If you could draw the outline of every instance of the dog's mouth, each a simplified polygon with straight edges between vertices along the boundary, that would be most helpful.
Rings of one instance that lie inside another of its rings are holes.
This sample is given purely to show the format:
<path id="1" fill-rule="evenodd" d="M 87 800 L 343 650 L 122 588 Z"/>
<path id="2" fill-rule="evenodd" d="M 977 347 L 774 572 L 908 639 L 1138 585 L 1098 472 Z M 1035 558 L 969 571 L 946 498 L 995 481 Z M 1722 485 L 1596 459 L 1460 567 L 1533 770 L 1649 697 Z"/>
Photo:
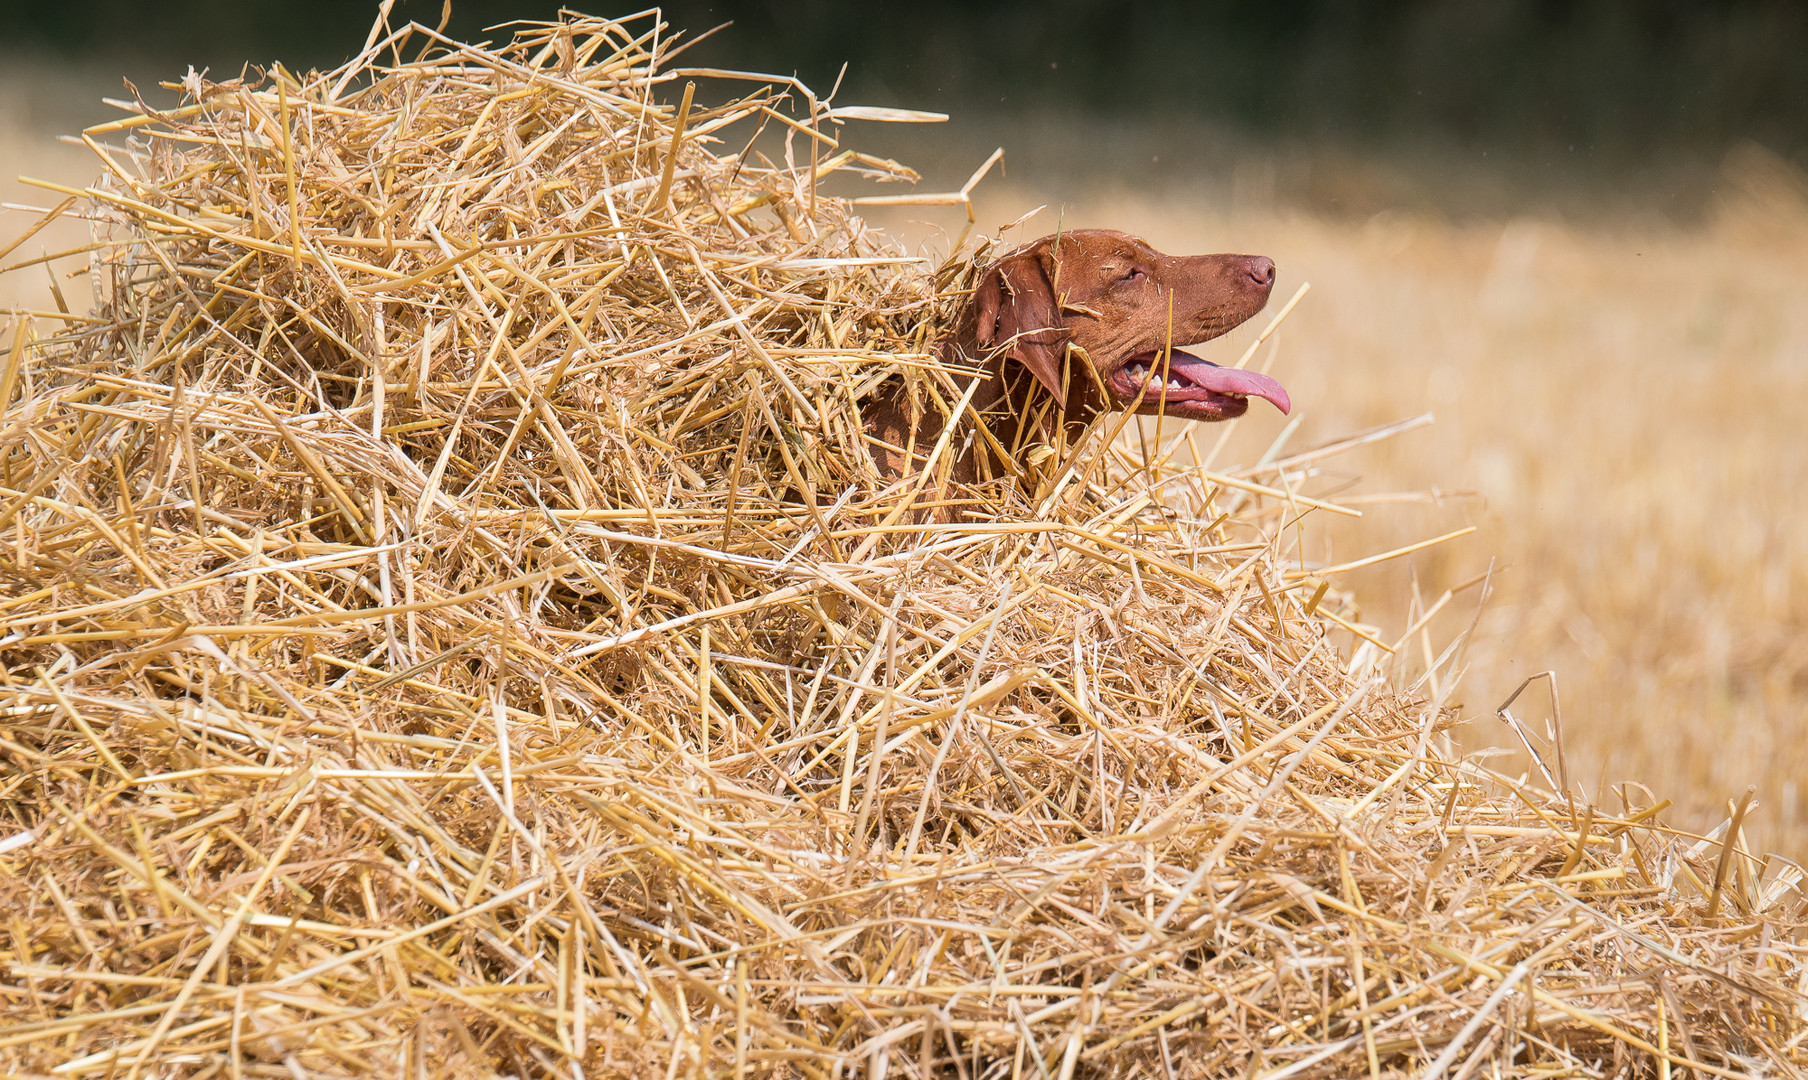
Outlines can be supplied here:
<path id="1" fill-rule="evenodd" d="M 1290 399 L 1284 388 L 1268 376 L 1241 369 L 1223 367 L 1175 349 L 1164 366 L 1159 351 L 1135 355 L 1106 382 L 1118 409 L 1136 408 L 1137 413 L 1170 415 L 1181 418 L 1214 421 L 1239 417 L 1247 410 L 1249 397 L 1265 398 L 1284 414 L 1290 412 Z"/>

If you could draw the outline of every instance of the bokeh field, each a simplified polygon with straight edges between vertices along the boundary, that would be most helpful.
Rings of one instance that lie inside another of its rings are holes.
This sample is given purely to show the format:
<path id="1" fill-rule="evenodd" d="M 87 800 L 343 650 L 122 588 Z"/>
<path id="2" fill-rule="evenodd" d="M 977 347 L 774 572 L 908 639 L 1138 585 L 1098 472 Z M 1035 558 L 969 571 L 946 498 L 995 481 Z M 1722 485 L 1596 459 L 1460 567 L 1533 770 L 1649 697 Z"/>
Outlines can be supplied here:
<path id="1" fill-rule="evenodd" d="M 1466 749 L 1516 745 L 1492 711 L 1529 674 L 1557 671 L 1570 775 L 1586 797 L 1618 811 L 1620 783 L 1632 781 L 1677 804 L 1666 820 L 1684 829 L 1711 830 L 1750 785 L 1758 806 L 1745 828 L 1754 846 L 1808 860 L 1808 430 L 1808 183 L 1788 165 L 1754 148 L 1729 157 L 1712 209 L 1687 227 L 1605 206 L 1598 218 L 1573 211 L 1453 223 L 1432 213 L 1309 214 L 1276 199 L 1247 200 L 1091 179 L 1078 194 L 1050 167 L 985 182 L 978 203 L 980 228 L 994 228 L 1045 202 L 1051 204 L 1023 229 L 1029 238 L 1063 225 L 1131 229 L 1165 250 L 1263 252 L 1280 264 L 1282 298 L 1306 280 L 1313 288 L 1259 360 L 1291 390 L 1299 423 L 1285 445 L 1297 450 L 1375 425 L 1432 412 L 1436 422 L 1334 460 L 1314 491 L 1342 491 L 1366 512 L 1359 523 L 1310 522 L 1323 562 L 1352 559 L 1474 524 L 1475 534 L 1350 577 L 1364 621 L 1390 642 L 1412 621 L 1414 589 L 1425 601 L 1494 569 L 1455 695 L 1470 723 L 1459 735 Z M 92 171 L 85 151 L 55 144 L 38 126 L 0 109 L 0 200 L 47 205 L 54 198 L 11 182 L 19 172 L 80 185 Z M 1464 591 L 1405 649 L 1420 667 L 1471 624 L 1482 589 Z M 1258 403 L 1233 434 L 1219 464 L 1255 460 L 1291 422 Z M 42 267 L 0 276 L 0 307 L 55 308 Z M 59 226 L 0 260 L 7 265 L 83 242 L 79 232 Z M 67 302 L 85 307 L 90 289 L 79 257 L 55 263 Z M 1551 698 L 1540 683 L 1513 710 L 1542 731 Z M 1203 354 L 1228 363 L 1254 335 L 1248 327 Z M 29 213 L 0 213 L 0 248 L 31 223 Z M 1514 772 L 1530 767 L 1518 752 L 1492 764 Z M 938 225 L 958 227 L 965 215 L 923 212 Z M 903 226 L 917 243 L 927 230 Z"/>

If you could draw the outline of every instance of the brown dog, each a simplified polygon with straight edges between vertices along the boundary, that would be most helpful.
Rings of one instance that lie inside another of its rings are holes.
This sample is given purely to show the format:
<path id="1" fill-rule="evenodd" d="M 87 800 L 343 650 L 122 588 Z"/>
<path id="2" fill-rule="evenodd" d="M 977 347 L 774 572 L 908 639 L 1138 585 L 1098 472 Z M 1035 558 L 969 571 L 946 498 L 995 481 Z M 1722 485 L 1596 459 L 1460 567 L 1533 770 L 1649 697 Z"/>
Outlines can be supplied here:
<path id="1" fill-rule="evenodd" d="M 1033 443 L 1075 445 L 1095 417 L 1111 409 L 1205 421 L 1229 420 L 1245 413 L 1250 395 L 1266 399 L 1286 413 L 1291 404 L 1280 384 L 1260 374 L 1216 365 L 1172 347 L 1200 343 L 1228 332 L 1264 308 L 1275 282 L 1275 265 L 1267 257 L 1239 255 L 1167 256 L 1127 233 L 1086 229 L 1047 237 L 1013 250 L 988 267 L 952 334 L 938 344 L 942 362 L 988 372 L 971 401 L 986 427 L 953 445 L 952 480 L 965 484 L 1012 474 L 1011 460 Z M 942 413 L 933 406 L 914 411 L 902 391 L 869 410 L 868 428 L 881 472 L 896 477 L 920 468 L 942 434 Z"/>

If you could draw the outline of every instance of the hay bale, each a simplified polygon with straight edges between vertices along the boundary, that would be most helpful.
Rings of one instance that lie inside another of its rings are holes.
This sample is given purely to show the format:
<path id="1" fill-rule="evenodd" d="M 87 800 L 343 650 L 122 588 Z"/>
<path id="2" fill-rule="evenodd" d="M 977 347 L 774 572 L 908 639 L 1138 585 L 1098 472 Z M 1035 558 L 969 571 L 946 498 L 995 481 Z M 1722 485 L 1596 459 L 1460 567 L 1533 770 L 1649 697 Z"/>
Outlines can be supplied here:
<path id="1" fill-rule="evenodd" d="M 792 80 L 754 77 L 717 103 L 694 100 L 670 42 L 652 23 L 566 18 L 492 50 L 405 28 L 330 74 L 186 85 L 188 103 L 89 130 L 108 174 L 79 197 L 96 217 L 94 313 L 15 319 L 0 392 L 0 528 L 5 529 L 0 880 L 11 932 L 0 941 L 0 1066 L 10 1073 L 186 1075 L 678 1075 L 1219 1076 L 1793 1072 L 1803 1064 L 1799 869 L 1742 847 L 1739 811 L 1719 835 L 1695 840 L 1659 823 L 1659 806 L 1600 808 L 1457 757 L 1444 734 L 1457 717 L 1372 641 L 1343 657 L 1349 607 L 1291 552 L 1304 512 L 1340 508 L 1296 494 L 1321 458 L 1361 439 L 1224 475 L 1100 442 L 973 492 L 958 530 L 917 524 L 935 484 L 882 481 L 863 452 L 859 408 L 887 380 L 907 380 L 928 408 L 951 409 L 968 381 L 930 350 L 984 251 L 932 266 L 898 252 L 822 186 L 837 171 L 910 180 L 908 169 L 844 149 L 842 121 L 888 113 L 830 108 Z"/>

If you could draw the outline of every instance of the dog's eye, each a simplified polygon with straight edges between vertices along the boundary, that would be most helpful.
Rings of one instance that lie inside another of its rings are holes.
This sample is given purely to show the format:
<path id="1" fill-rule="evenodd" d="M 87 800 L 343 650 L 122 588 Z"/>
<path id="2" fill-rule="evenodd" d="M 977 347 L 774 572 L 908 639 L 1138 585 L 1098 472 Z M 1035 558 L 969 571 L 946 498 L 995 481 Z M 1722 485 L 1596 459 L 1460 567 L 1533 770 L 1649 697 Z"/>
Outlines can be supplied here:
<path id="1" fill-rule="evenodd" d="M 1139 267 L 1132 266 L 1126 270 L 1120 280 L 1126 282 L 1132 282 L 1140 280 L 1146 276 L 1144 271 Z"/>

